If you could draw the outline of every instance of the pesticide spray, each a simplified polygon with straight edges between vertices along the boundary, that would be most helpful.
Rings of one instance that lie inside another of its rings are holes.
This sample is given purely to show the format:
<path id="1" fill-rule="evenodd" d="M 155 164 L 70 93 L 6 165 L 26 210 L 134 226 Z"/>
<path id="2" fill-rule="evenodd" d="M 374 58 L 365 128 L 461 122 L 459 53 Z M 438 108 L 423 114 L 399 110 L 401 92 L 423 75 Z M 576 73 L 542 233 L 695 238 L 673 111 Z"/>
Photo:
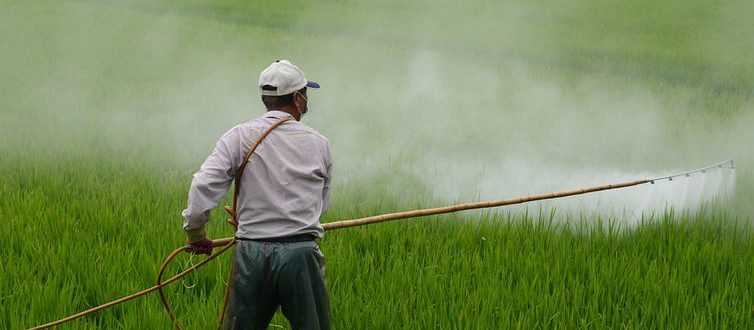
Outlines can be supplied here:
<path id="1" fill-rule="evenodd" d="M 734 161 L 730 160 L 690 171 L 674 171 L 678 174 L 660 176 L 651 180 L 650 185 L 641 185 L 631 188 L 583 196 L 577 199 L 544 201 L 534 206 L 528 206 L 527 212 L 534 208 L 540 210 L 554 210 L 565 217 L 600 218 L 620 221 L 627 228 L 632 228 L 643 221 L 661 218 L 668 213 L 695 215 L 718 206 L 729 206 L 736 190 L 736 169 Z M 609 181 L 620 181 L 627 174 L 617 174 Z M 633 177 L 651 177 L 657 173 L 633 175 Z M 516 212 L 523 212 L 527 206 L 523 206 Z M 581 178 L 576 174 L 574 178 Z"/>

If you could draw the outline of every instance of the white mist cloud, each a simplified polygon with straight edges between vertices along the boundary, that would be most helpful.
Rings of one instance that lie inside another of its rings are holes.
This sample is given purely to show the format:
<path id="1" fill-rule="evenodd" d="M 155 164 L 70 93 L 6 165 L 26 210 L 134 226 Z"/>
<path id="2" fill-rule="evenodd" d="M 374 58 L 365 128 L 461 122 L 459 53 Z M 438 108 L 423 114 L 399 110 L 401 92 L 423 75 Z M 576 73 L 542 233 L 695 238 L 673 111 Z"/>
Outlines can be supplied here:
<path id="1" fill-rule="evenodd" d="M 684 116 L 697 110 L 668 105 L 666 97 L 636 82 L 588 77 L 564 80 L 560 77 L 542 77 L 519 63 L 491 69 L 483 63 L 473 62 L 457 64 L 458 58 L 423 49 L 398 64 L 395 70 L 404 74 L 397 79 L 370 79 L 351 89 L 346 88 L 346 96 L 322 94 L 323 108 L 352 108 L 339 114 L 332 123 L 317 122 L 333 139 L 340 167 L 346 169 L 344 182 L 359 184 L 374 180 L 387 173 L 419 178 L 437 203 L 508 198 L 651 178 L 708 165 L 725 159 L 747 157 L 741 145 L 731 144 L 727 151 L 710 152 L 723 137 L 739 129 L 735 123 L 711 131 L 704 129 L 705 122 L 687 122 Z M 705 204 L 730 195 L 729 190 L 736 186 L 726 171 L 720 170 L 690 178 L 534 205 L 533 207 L 555 208 L 561 214 L 594 215 L 619 218 L 633 224 L 644 215 L 661 214 L 667 209 L 696 212 Z M 381 84 L 390 84 L 392 89 L 385 98 L 369 97 L 372 91 L 386 88 Z M 360 107 L 372 112 L 366 119 Z M 703 135 L 694 134 L 701 130 L 708 132 Z M 354 181 L 352 174 L 363 177 Z"/>

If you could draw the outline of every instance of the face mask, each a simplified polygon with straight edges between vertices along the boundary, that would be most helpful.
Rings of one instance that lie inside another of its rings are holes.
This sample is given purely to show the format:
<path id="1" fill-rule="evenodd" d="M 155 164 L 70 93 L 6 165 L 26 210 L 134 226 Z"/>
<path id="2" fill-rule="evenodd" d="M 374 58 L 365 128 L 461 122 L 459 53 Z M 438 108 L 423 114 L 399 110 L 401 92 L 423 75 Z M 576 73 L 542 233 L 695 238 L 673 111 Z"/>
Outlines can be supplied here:
<path id="1" fill-rule="evenodd" d="M 303 117 L 308 111 L 308 98 L 304 95 L 301 93 L 298 94 L 304 99 L 305 103 L 304 107 L 303 109 L 299 109 L 298 106 L 296 107 L 299 112 L 300 116 L 299 118 L 303 118 Z"/>

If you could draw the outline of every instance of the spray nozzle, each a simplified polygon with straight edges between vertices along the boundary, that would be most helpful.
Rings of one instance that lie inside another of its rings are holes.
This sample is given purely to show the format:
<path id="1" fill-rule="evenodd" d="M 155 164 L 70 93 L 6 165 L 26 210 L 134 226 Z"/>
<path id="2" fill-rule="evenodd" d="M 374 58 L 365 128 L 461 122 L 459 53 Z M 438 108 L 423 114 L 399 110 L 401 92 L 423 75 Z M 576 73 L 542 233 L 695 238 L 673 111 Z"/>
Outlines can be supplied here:
<path id="1" fill-rule="evenodd" d="M 671 181 L 675 178 L 684 176 L 689 178 L 692 174 L 699 173 L 706 173 L 709 169 L 722 168 L 723 165 L 730 163 L 731 169 L 735 169 L 733 160 L 729 160 L 724 162 L 723 162 L 706 167 L 699 169 L 675 174 L 668 176 L 654 178 L 649 180 L 650 183 L 654 184 L 654 181 L 662 180 L 666 180 Z"/>

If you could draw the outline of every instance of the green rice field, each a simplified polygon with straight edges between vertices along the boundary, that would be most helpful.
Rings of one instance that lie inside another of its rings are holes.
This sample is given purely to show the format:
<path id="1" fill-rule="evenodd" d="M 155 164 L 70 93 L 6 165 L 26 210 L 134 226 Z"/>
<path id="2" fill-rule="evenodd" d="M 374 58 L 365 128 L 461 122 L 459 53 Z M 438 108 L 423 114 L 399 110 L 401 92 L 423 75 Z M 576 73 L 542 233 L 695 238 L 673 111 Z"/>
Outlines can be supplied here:
<path id="1" fill-rule="evenodd" d="M 651 191 L 629 197 L 630 190 L 605 193 L 605 201 L 572 196 L 558 202 L 436 216 L 328 231 L 319 244 L 327 259 L 326 274 L 334 329 L 533 329 L 539 328 L 754 329 L 754 182 L 751 145 L 754 140 L 754 21 L 751 1 L 504 1 L 380 1 L 100 0 L 0 0 L 0 222 L 0 329 L 22 329 L 44 324 L 154 285 L 158 268 L 169 253 L 185 244 L 180 213 L 185 206 L 191 177 L 226 129 L 262 114 L 257 85 L 258 73 L 275 59 L 290 59 L 323 88 L 310 92 L 310 113 L 302 120 L 330 139 L 334 159 L 333 200 L 324 222 L 467 202 L 551 192 L 667 174 L 728 159 L 736 160 L 736 184 L 728 197 L 656 209 L 632 220 L 602 210 L 658 196 Z M 230 263 L 230 253 L 167 288 L 169 299 L 186 329 L 210 329 L 217 325 Z M 64 329 L 171 329 L 173 325 L 155 293 L 59 326 Z M 207 227 L 212 239 L 234 235 L 218 208 Z M 682 181 L 668 191 L 688 197 L 713 186 Z M 183 255 L 168 269 L 172 275 L 203 257 Z M 280 312 L 269 328 L 291 328 Z"/>

